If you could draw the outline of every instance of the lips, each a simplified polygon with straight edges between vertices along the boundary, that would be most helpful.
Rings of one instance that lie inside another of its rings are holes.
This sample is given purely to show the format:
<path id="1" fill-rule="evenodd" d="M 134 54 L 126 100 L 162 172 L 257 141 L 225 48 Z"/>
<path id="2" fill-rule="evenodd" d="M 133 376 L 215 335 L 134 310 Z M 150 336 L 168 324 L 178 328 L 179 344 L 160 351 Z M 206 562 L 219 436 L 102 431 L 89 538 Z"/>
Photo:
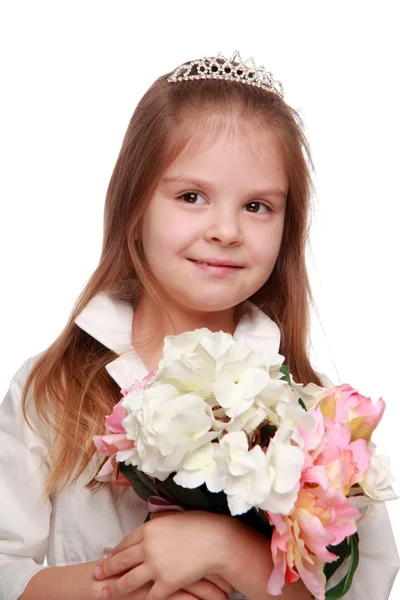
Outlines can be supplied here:
<path id="1" fill-rule="evenodd" d="M 224 267 L 239 268 L 243 268 L 242 266 L 235 263 L 229 260 L 225 259 L 213 258 L 199 259 L 195 259 L 189 258 L 190 261 L 195 262 L 199 264 L 207 266 Z"/>

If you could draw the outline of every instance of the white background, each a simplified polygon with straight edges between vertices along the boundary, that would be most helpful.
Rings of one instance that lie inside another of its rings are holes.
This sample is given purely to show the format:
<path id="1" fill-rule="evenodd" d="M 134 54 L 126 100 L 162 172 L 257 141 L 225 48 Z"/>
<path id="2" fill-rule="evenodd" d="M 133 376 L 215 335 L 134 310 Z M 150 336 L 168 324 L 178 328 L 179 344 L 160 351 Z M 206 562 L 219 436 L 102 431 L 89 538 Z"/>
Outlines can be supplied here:
<path id="1" fill-rule="evenodd" d="M 398 449 L 400 402 L 397 380 L 399 351 L 399 184 L 400 95 L 398 81 L 400 46 L 395 2 L 290 2 L 284 1 L 202 2 L 67 1 L 14 1 L 0 6 L 1 118 L 0 241 L 2 284 L 0 320 L 1 350 L 0 390 L 3 396 L 14 373 L 27 358 L 45 349 L 62 330 L 76 298 L 96 266 L 101 246 L 103 206 L 106 189 L 128 122 L 138 100 L 155 78 L 185 61 L 221 51 L 230 56 L 237 48 L 245 59 L 251 55 L 284 83 L 286 101 L 297 109 L 304 118 L 315 161 L 317 194 L 310 260 L 310 271 L 318 313 L 313 320 L 314 364 L 336 381 L 347 382 L 375 399 L 382 395 L 387 403 L 386 415 L 375 437 L 381 453 L 390 454 L 400 494 L 400 455 Z M 399 504 L 395 501 L 388 505 L 396 538 L 400 542 Z M 390 599 L 400 596 L 400 581 L 396 583 Z"/>

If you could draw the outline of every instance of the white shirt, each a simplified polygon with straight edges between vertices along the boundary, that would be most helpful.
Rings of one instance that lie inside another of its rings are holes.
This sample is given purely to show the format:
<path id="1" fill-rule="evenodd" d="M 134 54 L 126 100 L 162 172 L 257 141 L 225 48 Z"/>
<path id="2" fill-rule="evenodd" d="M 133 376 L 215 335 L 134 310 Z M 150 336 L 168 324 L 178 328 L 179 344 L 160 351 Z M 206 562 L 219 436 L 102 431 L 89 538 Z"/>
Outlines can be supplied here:
<path id="1" fill-rule="evenodd" d="M 40 435 L 36 435 L 24 422 L 21 409 L 22 390 L 28 374 L 39 354 L 25 361 L 11 380 L 10 387 L 0 407 L 0 600 L 17 600 L 22 594 L 31 577 L 40 570 L 48 566 L 71 565 L 99 559 L 104 551 L 120 542 L 125 535 L 144 522 L 147 512 L 147 504 L 130 488 L 121 500 L 119 487 L 107 486 L 95 495 L 84 487 L 94 473 L 93 465 L 79 480 L 75 486 L 67 488 L 55 497 L 42 497 L 44 483 L 50 467 L 46 459 L 46 446 L 51 443 L 49 431 L 30 408 L 29 417 Z M 133 311 L 130 304 L 102 292 L 95 296 L 76 319 L 76 324 L 103 344 L 117 353 L 118 357 L 104 367 L 121 388 L 130 386 L 133 381 L 146 375 L 148 371 L 131 345 Z M 359 527 L 360 545 L 360 562 L 351 589 L 345 597 L 346 600 L 388 600 L 392 585 L 400 565 L 400 561 L 385 504 L 375 504 L 372 513 Z M 253 349 L 269 347 L 273 351 L 279 351 L 280 333 L 277 325 L 252 304 L 252 315 L 241 319 L 234 333 L 234 339 L 244 338 Z"/>

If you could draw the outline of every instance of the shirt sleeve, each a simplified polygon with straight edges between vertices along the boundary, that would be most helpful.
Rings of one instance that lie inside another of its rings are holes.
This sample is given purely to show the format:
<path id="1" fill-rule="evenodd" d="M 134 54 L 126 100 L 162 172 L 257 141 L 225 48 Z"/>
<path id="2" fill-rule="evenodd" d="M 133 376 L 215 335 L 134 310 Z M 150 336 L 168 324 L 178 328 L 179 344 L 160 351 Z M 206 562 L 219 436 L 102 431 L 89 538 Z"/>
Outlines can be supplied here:
<path id="1" fill-rule="evenodd" d="M 357 527 L 359 538 L 359 563 L 353 578 L 352 586 L 342 600 L 389 600 L 392 587 L 400 567 L 400 560 L 387 509 L 385 502 L 374 502 L 362 496 L 353 498 L 353 503 L 358 506 L 362 514 Z M 328 582 L 328 588 L 333 587 L 345 576 L 348 567 L 347 560 Z"/>
<path id="2" fill-rule="evenodd" d="M 357 505 L 363 515 L 358 522 L 357 529 L 359 537 L 359 563 L 353 578 L 352 586 L 342 599 L 343 600 L 389 600 L 392 587 L 400 567 L 400 559 L 387 509 L 385 502 L 375 502 L 364 496 L 352 497 L 352 503 Z M 347 572 L 349 562 L 345 561 L 328 582 L 329 589 L 341 581 Z M 324 387 L 331 387 L 335 385 L 324 373 L 318 372 Z"/>
<path id="3" fill-rule="evenodd" d="M 0 405 L 0 546 L 0 599 L 5 600 L 17 600 L 22 594 L 30 579 L 41 569 L 46 568 L 43 564 L 45 559 L 48 541 L 52 508 L 50 498 L 43 493 L 46 478 L 49 472 L 49 466 L 46 459 L 46 443 L 30 429 L 23 418 L 21 401 L 24 384 L 37 356 L 28 359 L 12 378 L 8 392 Z M 40 431 L 40 424 L 32 418 L 32 426 Z"/>

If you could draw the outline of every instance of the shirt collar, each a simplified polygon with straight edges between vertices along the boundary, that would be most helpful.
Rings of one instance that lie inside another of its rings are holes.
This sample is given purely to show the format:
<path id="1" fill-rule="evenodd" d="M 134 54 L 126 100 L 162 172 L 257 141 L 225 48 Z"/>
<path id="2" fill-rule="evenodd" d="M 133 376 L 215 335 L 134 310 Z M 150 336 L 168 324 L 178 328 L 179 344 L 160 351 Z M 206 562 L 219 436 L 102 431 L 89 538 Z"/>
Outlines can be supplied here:
<path id="1" fill-rule="evenodd" d="M 132 325 L 134 312 L 130 303 L 120 299 L 106 292 L 98 292 L 75 319 L 76 324 L 94 338 L 116 353 L 118 357 L 106 365 L 106 369 L 110 375 L 122 389 L 131 386 L 136 379 L 141 379 L 149 373 L 132 345 Z M 278 326 L 254 304 L 248 302 L 249 313 L 242 317 L 237 326 L 233 335 L 234 340 L 244 339 L 250 348 L 254 350 L 262 350 L 267 349 L 272 353 L 279 353 L 280 339 L 280 331 Z"/>

